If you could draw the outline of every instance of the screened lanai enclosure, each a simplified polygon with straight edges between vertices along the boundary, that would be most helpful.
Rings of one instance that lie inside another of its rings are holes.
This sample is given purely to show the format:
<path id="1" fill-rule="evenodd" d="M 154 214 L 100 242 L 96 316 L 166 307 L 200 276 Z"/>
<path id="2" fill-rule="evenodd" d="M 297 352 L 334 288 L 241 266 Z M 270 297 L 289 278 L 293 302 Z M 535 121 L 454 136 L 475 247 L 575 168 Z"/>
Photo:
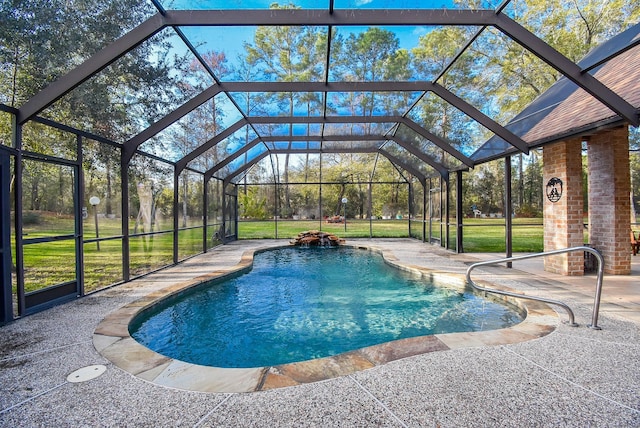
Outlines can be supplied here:
<path id="1" fill-rule="evenodd" d="M 509 252 L 514 217 L 539 217 L 543 195 L 540 146 L 591 127 L 638 126 L 639 88 L 629 73 L 610 72 L 638 60 L 640 6 L 634 0 L 590 1 L 404 1 L 302 0 L 280 4 L 269 1 L 121 0 L 55 1 L 47 2 L 1 1 L 0 156 L 2 227 L 2 322 L 162 269 L 234 240 L 249 238 L 292 238 L 297 230 L 324 229 L 345 237 L 409 237 L 464 251 L 464 218 L 491 218 L 503 225 L 505 248 Z M 571 94 L 580 98 L 569 121 L 545 126 L 546 133 L 527 134 Z"/>

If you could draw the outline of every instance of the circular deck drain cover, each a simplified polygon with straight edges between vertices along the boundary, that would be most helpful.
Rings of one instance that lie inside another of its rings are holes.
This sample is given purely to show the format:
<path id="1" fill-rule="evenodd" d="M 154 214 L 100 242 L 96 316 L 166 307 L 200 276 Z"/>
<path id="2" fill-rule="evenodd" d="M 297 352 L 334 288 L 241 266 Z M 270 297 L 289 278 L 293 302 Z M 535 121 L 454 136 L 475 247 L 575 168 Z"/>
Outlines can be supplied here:
<path id="1" fill-rule="evenodd" d="M 103 374 L 106 370 L 106 366 L 102 365 L 92 365 L 77 370 L 68 375 L 67 380 L 68 382 L 75 383 L 88 381 L 98 377 Z"/>

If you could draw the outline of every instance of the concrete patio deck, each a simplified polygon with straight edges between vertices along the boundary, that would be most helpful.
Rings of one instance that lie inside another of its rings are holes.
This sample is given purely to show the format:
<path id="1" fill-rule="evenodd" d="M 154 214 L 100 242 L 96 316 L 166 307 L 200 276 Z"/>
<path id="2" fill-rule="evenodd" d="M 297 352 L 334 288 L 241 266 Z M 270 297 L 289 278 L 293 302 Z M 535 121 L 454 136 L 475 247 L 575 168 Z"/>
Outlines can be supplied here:
<path id="1" fill-rule="evenodd" d="M 530 294 L 543 295 L 566 302 L 574 309 L 579 327 L 566 326 L 566 313 L 561 309 L 549 321 L 557 327 L 551 333 L 530 340 L 489 346 L 479 341 L 471 347 L 454 348 L 412 356 L 320 382 L 250 393 L 218 393 L 187 391 L 158 385 L 122 370 L 95 349 L 94 334 L 101 321 L 119 309 L 153 292 L 213 271 L 229 269 L 239 263 L 245 250 L 287 243 L 282 241 L 237 241 L 169 269 L 24 318 L 0 328 L 0 427 L 63 426 L 137 426 L 247 427 L 302 426 L 341 427 L 362 426 L 433 427 L 516 426 L 623 427 L 640 426 L 640 255 L 633 258 L 632 276 L 605 276 L 599 321 L 600 331 L 589 329 L 596 276 L 564 277 L 543 272 L 541 258 L 515 262 L 513 269 L 490 267 L 476 269 L 474 277 Z M 502 257 L 494 254 L 453 254 L 434 246 L 407 239 L 362 240 L 350 239 L 347 243 L 384 249 L 404 264 L 425 267 L 462 275 L 471 262 Z M 68 382 L 68 374 L 90 365 L 106 365 L 106 373 L 87 382 Z"/>

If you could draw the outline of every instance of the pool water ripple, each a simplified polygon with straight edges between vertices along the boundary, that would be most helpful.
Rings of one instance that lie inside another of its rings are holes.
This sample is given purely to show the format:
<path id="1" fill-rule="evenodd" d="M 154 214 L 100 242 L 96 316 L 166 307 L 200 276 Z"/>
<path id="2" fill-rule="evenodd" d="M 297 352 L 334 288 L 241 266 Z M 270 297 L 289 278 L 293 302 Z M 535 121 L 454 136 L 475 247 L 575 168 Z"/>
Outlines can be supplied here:
<path id="1" fill-rule="evenodd" d="M 433 285 L 416 276 L 388 265 L 378 253 L 353 248 L 301 249 L 292 247 L 270 250 L 256 254 L 251 272 L 196 287 L 180 296 L 160 302 L 137 316 L 130 326 L 131 335 L 140 343 L 165 356 L 200 365 L 233 368 L 272 366 L 330 356 L 398 339 L 437 334 L 501 329 L 522 322 L 522 315 L 511 307 L 484 299 L 469 292 Z"/>

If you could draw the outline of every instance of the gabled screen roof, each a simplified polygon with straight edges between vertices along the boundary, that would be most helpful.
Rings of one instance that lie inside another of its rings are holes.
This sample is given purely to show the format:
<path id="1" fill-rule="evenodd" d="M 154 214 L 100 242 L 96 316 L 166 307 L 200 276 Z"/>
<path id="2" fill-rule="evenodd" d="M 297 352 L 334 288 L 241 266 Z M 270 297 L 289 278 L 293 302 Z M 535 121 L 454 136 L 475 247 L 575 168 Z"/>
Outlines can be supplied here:
<path id="1" fill-rule="evenodd" d="M 275 153 L 378 152 L 403 168 L 425 177 L 468 167 L 513 152 L 528 152 L 530 147 L 565 133 L 564 124 L 577 129 L 610 117 L 638 126 L 639 78 L 620 77 L 639 70 L 638 39 L 640 25 L 620 24 L 629 29 L 596 49 L 578 64 L 552 47 L 536 29 L 518 22 L 523 2 L 483 2 L 483 9 L 468 9 L 452 1 L 301 1 L 281 6 L 268 1 L 223 1 L 151 0 L 157 12 L 43 88 L 18 108 L 19 124 L 55 111 L 56 102 L 77 102 L 84 85 L 93 85 L 109 67 L 116 69 L 139 49 L 172 68 L 166 94 L 147 87 L 126 96 L 128 114 L 136 115 L 123 135 L 124 162 L 128 162 L 138 149 L 175 163 L 178 169 L 190 168 L 223 179 L 233 171 L 236 176 L 260 157 Z M 536 64 L 523 68 L 524 80 L 544 74 L 562 79 L 536 79 L 536 90 L 545 93 L 526 109 L 505 114 L 510 105 L 520 109 L 518 100 L 527 86 L 504 77 L 504 48 L 534 59 Z M 487 94 L 486 87 L 499 87 L 502 82 L 505 90 L 501 99 Z M 581 109 L 559 109 L 575 93 Z M 554 108 L 561 121 L 546 122 Z M 566 116 L 587 118 L 586 123 L 571 122 Z M 156 104 L 141 108 L 150 99 Z M 100 135 L 98 128 L 86 130 Z"/>

